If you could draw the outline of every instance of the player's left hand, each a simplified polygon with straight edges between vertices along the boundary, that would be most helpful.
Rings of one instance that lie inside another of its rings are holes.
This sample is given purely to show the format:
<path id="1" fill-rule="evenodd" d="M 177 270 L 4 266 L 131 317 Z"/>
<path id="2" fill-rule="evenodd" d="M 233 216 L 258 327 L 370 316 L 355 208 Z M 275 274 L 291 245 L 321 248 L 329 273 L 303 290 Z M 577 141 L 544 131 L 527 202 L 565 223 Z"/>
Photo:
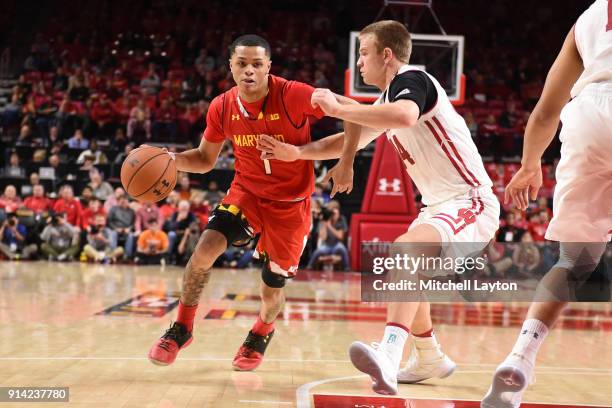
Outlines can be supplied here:
<path id="1" fill-rule="evenodd" d="M 341 108 L 340 104 L 334 95 L 329 89 L 323 88 L 316 88 L 311 97 L 311 103 L 314 108 L 320 107 L 321 110 L 328 116 L 336 116 Z"/>
<path id="2" fill-rule="evenodd" d="M 330 198 L 334 197 L 336 193 L 344 193 L 349 194 L 353 188 L 353 178 L 354 174 L 353 169 L 353 161 L 341 158 L 337 164 L 330 169 L 321 182 L 324 184 L 331 180 L 333 184 L 331 193 L 330 194 Z"/>
<path id="3" fill-rule="evenodd" d="M 537 199 L 538 192 L 542 184 L 542 173 L 541 166 L 539 165 L 532 168 L 521 167 L 517 173 L 513 177 L 510 182 L 506 187 L 504 201 L 507 205 L 512 200 L 517 208 L 521 210 L 526 210 L 529 205 L 529 199 L 533 200 Z"/>
<path id="4" fill-rule="evenodd" d="M 277 160 L 291 162 L 299 159 L 299 151 L 298 147 L 287 143 L 284 143 L 268 135 L 262 135 L 257 139 L 256 148 L 261 151 L 261 159 L 264 160 L 276 159 Z"/>

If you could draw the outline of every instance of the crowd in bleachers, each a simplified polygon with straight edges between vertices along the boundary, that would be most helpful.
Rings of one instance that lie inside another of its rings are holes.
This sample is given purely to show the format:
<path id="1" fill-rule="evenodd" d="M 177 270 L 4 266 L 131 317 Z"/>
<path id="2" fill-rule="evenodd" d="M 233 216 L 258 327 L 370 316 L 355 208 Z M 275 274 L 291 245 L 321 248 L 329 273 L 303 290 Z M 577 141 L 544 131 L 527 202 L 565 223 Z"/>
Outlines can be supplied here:
<path id="1" fill-rule="evenodd" d="M 190 194 L 197 182 L 182 176 L 176 191 L 159 209 L 124 200 L 118 181 L 120 165 L 133 148 L 144 142 L 166 144 L 171 150 L 187 148 L 199 143 L 211 99 L 233 85 L 227 62 L 229 42 L 240 32 L 262 32 L 273 45 L 273 73 L 339 91 L 348 48 L 347 33 L 368 23 L 379 7 L 367 2 L 355 8 L 349 1 L 323 2 L 315 6 L 291 0 L 285 8 L 266 0 L 269 12 L 262 14 L 254 3 L 223 5 L 217 2 L 124 2 L 105 0 L 81 9 L 71 0 L 58 0 L 56 6 L 65 13 L 52 13 L 37 30 L 17 80 L 0 115 L 3 150 L 0 156 L 3 194 L 0 199 L 3 251 L 18 247 L 22 257 L 79 258 L 108 262 L 126 257 L 141 262 L 183 262 L 195 243 L 196 229 L 201 230 L 211 206 L 220 199 L 219 185 Z M 507 17 L 529 12 L 539 18 L 565 18 L 561 8 L 550 9 L 533 3 L 520 10 L 505 6 L 479 7 L 481 1 L 474 0 L 473 14 L 482 24 L 467 25 L 451 18 L 460 6 L 451 2 L 437 2 L 435 9 L 449 32 L 460 32 L 466 36 L 467 101 L 457 109 L 464 117 L 479 148 L 487 160 L 487 170 L 493 180 L 495 192 L 501 199 L 505 186 L 519 166 L 507 160 L 519 157 L 526 122 L 542 87 L 544 74 L 554 55 L 562 37 L 558 29 L 550 28 L 542 35 L 540 25 L 529 24 L 518 31 L 511 29 L 519 19 Z M 336 203 L 328 204 L 325 189 L 319 186 L 316 194 L 325 209 L 321 214 L 319 204 L 313 205 L 315 225 L 309 245 L 303 265 L 333 264 L 346 269 L 347 222 Z M 548 219 L 537 210 L 524 216 L 505 205 L 502 223 L 504 227 L 519 223 L 515 239 L 527 231 L 536 241 Z M 543 196 L 549 205 L 554 183 L 554 164 L 545 164 Z M 216 169 L 233 170 L 233 153 L 229 144 L 222 152 Z M 224 262 L 234 265 L 251 256 L 252 248 L 227 255 Z M 524 58 L 526 40 L 543 51 Z M 435 31 L 425 19 L 419 32 Z M 159 212 L 159 217 L 136 216 L 144 211 Z M 64 253 L 49 249 L 61 242 Z M 498 29 L 500 21 L 511 22 L 506 29 Z M 336 123 L 322 122 L 321 127 L 335 128 Z M 17 211 L 19 223 L 13 225 L 16 218 L 6 216 Z M 225 30 L 211 29 L 210 20 Z M 181 233 L 173 235 L 179 223 Z M 33 244 L 43 252 L 33 252 Z M 487 16 L 477 14 L 487 9 Z"/>

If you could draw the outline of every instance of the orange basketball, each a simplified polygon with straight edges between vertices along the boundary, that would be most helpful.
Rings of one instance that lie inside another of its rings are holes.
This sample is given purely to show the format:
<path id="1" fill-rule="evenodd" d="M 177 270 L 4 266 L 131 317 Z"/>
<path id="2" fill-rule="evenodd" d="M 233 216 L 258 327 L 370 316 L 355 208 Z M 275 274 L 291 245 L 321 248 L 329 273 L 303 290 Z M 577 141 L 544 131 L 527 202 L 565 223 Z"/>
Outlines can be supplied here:
<path id="1" fill-rule="evenodd" d="M 121 181 L 124 188 L 131 197 L 141 202 L 157 202 L 167 197 L 170 192 L 174 189 L 177 178 L 177 174 L 175 162 L 168 153 L 157 147 L 153 146 L 145 146 L 133 150 L 126 158 L 123 163 L 121 170 Z"/>

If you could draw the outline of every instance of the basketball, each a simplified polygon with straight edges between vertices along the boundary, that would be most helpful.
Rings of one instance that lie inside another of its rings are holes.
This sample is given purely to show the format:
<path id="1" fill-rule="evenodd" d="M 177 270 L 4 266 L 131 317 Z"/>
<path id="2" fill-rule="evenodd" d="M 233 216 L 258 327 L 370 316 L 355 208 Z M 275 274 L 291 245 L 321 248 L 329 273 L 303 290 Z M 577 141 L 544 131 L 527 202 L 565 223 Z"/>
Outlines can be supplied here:
<path id="1" fill-rule="evenodd" d="M 121 183 L 128 194 L 133 198 L 141 202 L 153 203 L 165 199 L 175 186 L 177 177 L 175 161 L 171 158 L 169 154 L 158 147 L 152 146 L 138 147 L 128 155 L 122 164 L 121 173 Z"/>

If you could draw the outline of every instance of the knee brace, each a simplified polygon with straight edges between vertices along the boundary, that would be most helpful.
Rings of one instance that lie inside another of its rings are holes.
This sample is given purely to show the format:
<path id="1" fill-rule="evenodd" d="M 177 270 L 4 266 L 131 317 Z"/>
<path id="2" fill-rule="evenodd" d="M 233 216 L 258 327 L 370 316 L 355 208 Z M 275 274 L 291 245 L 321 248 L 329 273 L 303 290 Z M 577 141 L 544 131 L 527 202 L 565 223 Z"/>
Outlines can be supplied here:
<path id="1" fill-rule="evenodd" d="M 283 288 L 285 285 L 288 278 L 282 275 L 276 273 L 271 270 L 269 265 L 269 261 L 265 258 L 262 269 L 262 279 L 265 284 L 270 287 L 275 288 Z"/>
<path id="2" fill-rule="evenodd" d="M 559 260 L 555 266 L 569 270 L 568 278 L 580 282 L 584 282 L 596 268 L 606 248 L 606 243 L 561 243 Z"/>

